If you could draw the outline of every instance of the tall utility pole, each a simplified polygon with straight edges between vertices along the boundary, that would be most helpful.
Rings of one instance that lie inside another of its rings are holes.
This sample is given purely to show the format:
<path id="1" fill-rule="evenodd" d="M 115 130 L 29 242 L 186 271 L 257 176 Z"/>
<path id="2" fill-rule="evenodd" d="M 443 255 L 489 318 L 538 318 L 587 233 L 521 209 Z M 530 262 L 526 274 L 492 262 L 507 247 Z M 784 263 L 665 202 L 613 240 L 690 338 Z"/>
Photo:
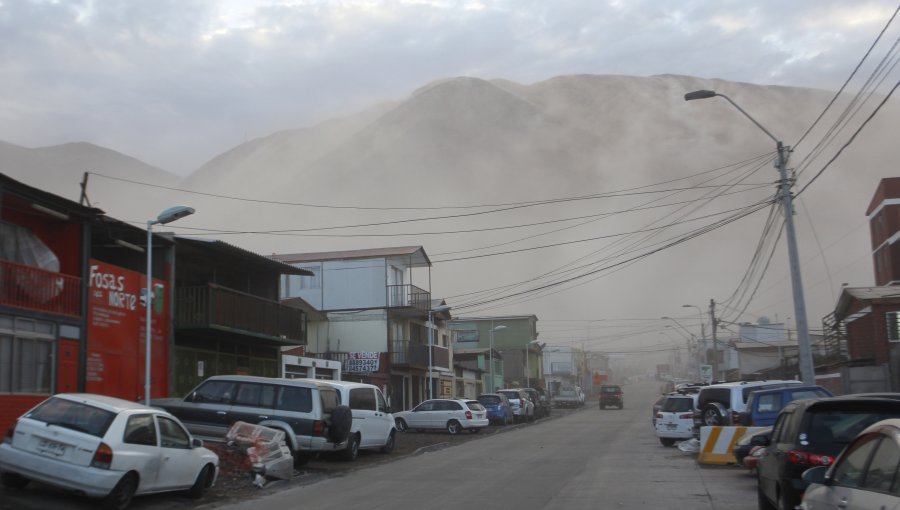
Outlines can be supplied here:
<path id="1" fill-rule="evenodd" d="M 713 367 L 712 377 L 714 382 L 719 381 L 718 353 L 717 342 L 717 321 L 715 315 L 715 303 L 714 299 L 710 299 L 710 305 L 709 309 L 711 324 L 711 330 L 713 353 L 713 359 L 712 363 Z"/>
<path id="2" fill-rule="evenodd" d="M 777 140 L 778 157 L 776 163 L 781 178 L 781 194 L 786 226 L 793 297 L 795 306 L 796 325 L 798 333 L 798 361 L 801 378 L 805 384 L 815 384 L 815 372 L 809 335 L 799 262 L 799 257 L 793 218 L 792 196 L 790 189 L 794 180 L 788 180 L 787 173 L 787 155 L 790 151 L 781 142 Z"/>
<path id="3" fill-rule="evenodd" d="M 810 385 L 815 383 L 815 374 L 807 322 L 805 302 L 801 278 L 799 256 L 793 219 L 792 195 L 790 191 L 794 180 L 787 177 L 787 162 L 790 148 L 785 146 L 757 121 L 726 95 L 709 90 L 697 90 L 684 95 L 686 101 L 716 97 L 721 97 L 727 101 L 751 121 L 776 143 L 777 151 L 777 157 L 775 165 L 779 172 L 781 199 L 785 221 L 792 289 L 798 338 L 799 371 L 803 382 Z"/>

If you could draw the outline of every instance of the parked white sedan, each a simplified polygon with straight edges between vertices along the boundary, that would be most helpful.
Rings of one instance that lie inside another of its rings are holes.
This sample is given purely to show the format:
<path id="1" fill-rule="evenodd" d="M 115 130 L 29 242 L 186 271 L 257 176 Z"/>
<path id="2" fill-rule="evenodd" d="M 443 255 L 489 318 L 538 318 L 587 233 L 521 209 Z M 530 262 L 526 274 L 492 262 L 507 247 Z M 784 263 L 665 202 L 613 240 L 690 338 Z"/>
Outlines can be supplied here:
<path id="1" fill-rule="evenodd" d="M 409 429 L 444 429 L 451 435 L 456 434 L 463 430 L 468 430 L 473 434 L 490 425 L 486 410 L 479 401 L 468 399 L 432 399 L 423 402 L 411 410 L 394 413 L 395 422 L 397 430 L 402 431 Z"/>
<path id="2" fill-rule="evenodd" d="M 191 497 L 199 498 L 215 481 L 218 474 L 218 456 L 202 446 L 202 441 L 192 438 L 182 424 L 168 412 L 117 398 L 90 394 L 59 394 L 48 399 L 23 415 L 7 433 L 0 445 L 0 479 L 7 488 L 23 488 L 32 480 L 102 499 L 104 508 L 120 510 L 127 507 L 135 495 L 186 489 Z"/>

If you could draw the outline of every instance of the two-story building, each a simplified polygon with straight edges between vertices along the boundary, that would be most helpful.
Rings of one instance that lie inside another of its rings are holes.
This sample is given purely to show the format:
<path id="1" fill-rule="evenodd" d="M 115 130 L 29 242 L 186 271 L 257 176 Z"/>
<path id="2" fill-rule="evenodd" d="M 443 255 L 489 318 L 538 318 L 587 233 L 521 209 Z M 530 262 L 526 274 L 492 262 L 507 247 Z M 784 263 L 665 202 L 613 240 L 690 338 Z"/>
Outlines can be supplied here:
<path id="1" fill-rule="evenodd" d="M 208 376 L 223 374 L 234 374 L 279 377 L 282 371 L 281 351 L 284 346 L 307 345 L 308 315 L 300 303 L 280 300 L 280 283 L 284 275 L 311 277 L 313 273 L 284 264 L 221 241 L 175 237 L 175 266 L 174 335 L 171 374 L 174 395 L 182 396 Z"/>
<path id="2" fill-rule="evenodd" d="M 301 298 L 326 316 L 326 320 L 311 323 L 307 356 L 340 361 L 343 365 L 341 379 L 371 383 L 383 387 L 394 409 L 407 409 L 430 396 L 452 396 L 454 389 L 454 379 L 450 349 L 452 334 L 444 325 L 451 315 L 447 310 L 431 312 L 435 308 L 431 296 L 430 260 L 421 246 L 273 255 L 271 259 L 312 272 L 311 276 L 285 276 L 282 286 L 282 300 Z"/>
<path id="3" fill-rule="evenodd" d="M 865 377 L 872 378 L 874 373 L 884 373 L 882 385 L 866 387 L 900 392 L 900 176 L 881 180 L 866 211 L 869 220 L 872 258 L 875 286 L 869 287 L 843 286 L 833 314 L 825 319 L 828 328 L 825 335 L 834 338 L 832 350 L 850 358 L 842 363 L 845 367 L 842 373 L 844 379 L 853 378 L 849 375 L 853 370 L 867 371 Z M 844 380 L 844 389 L 855 391 L 852 380 Z"/>
<path id="4" fill-rule="evenodd" d="M 20 415 L 53 393 L 83 391 L 84 344 L 86 337 L 85 309 L 91 224 L 103 212 L 29 186 L 0 173 L 0 430 L 6 431 Z"/>
<path id="5" fill-rule="evenodd" d="M 483 384 L 486 392 L 506 387 L 544 387 L 542 352 L 542 347 L 537 341 L 537 317 L 533 315 L 512 315 L 491 317 L 461 317 L 452 320 L 450 327 L 457 331 L 457 340 L 453 348 L 461 350 L 483 349 L 489 353 L 492 348 L 502 354 L 499 360 L 489 357 L 487 370 L 484 374 L 485 380 Z M 492 371 L 490 367 L 492 360 L 495 365 Z"/>

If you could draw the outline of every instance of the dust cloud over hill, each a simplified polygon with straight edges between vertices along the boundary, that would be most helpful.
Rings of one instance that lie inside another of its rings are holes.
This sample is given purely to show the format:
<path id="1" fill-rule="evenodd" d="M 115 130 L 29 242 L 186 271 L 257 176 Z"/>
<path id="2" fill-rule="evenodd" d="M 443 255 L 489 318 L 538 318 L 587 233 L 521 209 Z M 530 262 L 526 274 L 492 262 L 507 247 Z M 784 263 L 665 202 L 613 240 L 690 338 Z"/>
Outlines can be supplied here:
<path id="1" fill-rule="evenodd" d="M 684 102 L 685 92 L 708 88 L 728 95 L 787 145 L 795 144 L 832 98 L 831 91 L 747 84 L 670 75 L 646 77 L 579 75 L 559 77 L 530 85 L 474 78 L 453 78 L 428 84 L 399 101 L 377 105 L 354 116 L 258 138 L 214 158 L 176 186 L 204 193 L 200 195 L 97 179 L 90 195 L 110 214 L 124 219 L 149 218 L 172 204 L 195 206 L 197 214 L 176 225 L 219 232 L 206 234 L 261 253 L 317 251 L 422 244 L 435 262 L 429 278 L 436 297 L 447 297 L 456 314 L 536 313 L 541 318 L 654 317 L 683 314 L 682 304 L 706 305 L 711 297 L 723 301 L 736 289 L 756 247 L 766 218 L 766 210 L 639 260 L 630 260 L 663 247 L 678 237 L 773 195 L 777 173 L 771 164 L 775 143 L 723 99 Z M 832 307 L 839 284 L 867 285 L 872 282 L 865 208 L 880 178 L 897 174 L 897 109 L 881 112 L 863 134 L 801 197 L 796 211 L 811 327 Z M 793 314 L 782 242 L 748 312 L 783 320 Z M 790 161 L 795 168 L 809 155 L 835 119 L 831 115 L 800 144 Z M 94 160 L 55 159 L 55 172 L 68 180 L 86 170 L 101 171 Z M 836 142 L 801 172 L 798 182 L 803 187 L 838 149 Z M 171 182 L 156 170 L 131 166 L 127 176 L 156 184 Z M 574 278 L 572 282 L 498 303 L 491 299 Z M 4 172 L 35 185 L 43 185 L 10 170 L 6 144 L 0 148 Z M 30 172 L 44 170 L 26 157 L 13 161 Z M 453 260 L 498 252 L 515 252 L 503 255 Z M 541 206 L 520 204 L 529 201 L 555 201 Z M 513 284 L 519 285 L 479 294 L 471 293 Z M 427 275 L 412 284 L 428 287 Z M 231 200 L 222 196 L 245 197 L 255 202 Z"/>

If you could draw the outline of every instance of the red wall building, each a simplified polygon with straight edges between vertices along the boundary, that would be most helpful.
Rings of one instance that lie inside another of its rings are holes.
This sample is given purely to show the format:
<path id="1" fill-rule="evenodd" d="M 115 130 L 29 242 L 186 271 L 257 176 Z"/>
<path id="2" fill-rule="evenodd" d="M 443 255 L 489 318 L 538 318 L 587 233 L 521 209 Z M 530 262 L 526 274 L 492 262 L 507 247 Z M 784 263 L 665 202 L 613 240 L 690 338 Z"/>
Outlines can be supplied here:
<path id="1" fill-rule="evenodd" d="M 99 211 L 25 185 L 0 173 L 0 431 L 5 432 L 17 417 L 53 393 L 83 390 L 82 351 L 84 336 L 84 294 L 83 277 L 91 222 Z"/>

